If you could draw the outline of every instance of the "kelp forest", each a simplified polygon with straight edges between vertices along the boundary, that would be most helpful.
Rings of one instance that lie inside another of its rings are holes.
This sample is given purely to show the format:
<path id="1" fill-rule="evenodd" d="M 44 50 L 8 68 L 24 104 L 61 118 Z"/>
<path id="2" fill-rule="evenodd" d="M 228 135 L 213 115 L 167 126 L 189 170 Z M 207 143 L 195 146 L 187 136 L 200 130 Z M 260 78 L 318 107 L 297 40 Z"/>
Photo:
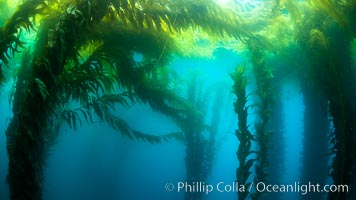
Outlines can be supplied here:
<path id="1" fill-rule="evenodd" d="M 141 199 L 200 200 L 230 199 L 247 200 L 312 199 L 349 200 L 356 199 L 356 0 L 0 0 L 0 200 L 137 200 Z"/>

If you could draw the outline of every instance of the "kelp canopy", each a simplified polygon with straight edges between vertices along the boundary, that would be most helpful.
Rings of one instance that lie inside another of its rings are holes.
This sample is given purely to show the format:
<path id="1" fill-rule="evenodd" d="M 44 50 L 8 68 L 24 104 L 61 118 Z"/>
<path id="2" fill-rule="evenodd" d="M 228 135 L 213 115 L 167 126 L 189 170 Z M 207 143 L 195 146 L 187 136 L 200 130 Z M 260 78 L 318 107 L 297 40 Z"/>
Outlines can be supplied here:
<path id="1" fill-rule="evenodd" d="M 319 0 L 302 1 L 290 0 L 257 1 L 253 3 L 232 3 L 222 7 L 212 0 L 59 0 L 48 1 L 40 0 L 9 1 L 0 0 L 2 25 L 0 31 L 0 83 L 4 83 L 14 77 L 16 82 L 11 97 L 13 116 L 6 132 L 9 161 L 9 173 L 8 178 L 11 199 L 41 199 L 41 190 L 43 179 L 43 168 L 48 147 L 57 136 L 59 128 L 64 122 L 74 129 L 82 123 L 92 123 L 94 118 L 106 123 L 127 137 L 154 143 L 174 138 L 178 139 L 184 136 L 180 133 L 169 133 L 160 137 L 140 132 L 129 126 L 117 113 L 117 105 L 127 109 L 136 103 L 147 104 L 154 110 L 170 117 L 182 127 L 194 113 L 193 106 L 175 92 L 172 82 L 172 73 L 167 66 L 174 55 L 187 56 L 207 56 L 219 46 L 241 53 L 248 53 L 258 88 L 260 121 L 254 124 L 259 133 L 253 135 L 244 122 L 247 118 L 247 102 L 245 69 L 240 68 L 231 76 L 235 82 L 233 89 L 237 99 L 235 109 L 239 116 L 240 130 L 236 131 L 238 139 L 247 146 L 240 146 L 237 155 L 240 162 L 236 177 L 247 183 L 252 165 L 258 172 L 255 180 L 266 180 L 269 143 L 272 132 L 267 127 L 273 104 L 273 83 L 278 82 L 273 76 L 276 70 L 267 60 L 289 59 L 287 68 L 281 70 L 293 73 L 310 82 L 311 89 L 321 89 L 328 107 L 324 111 L 330 114 L 335 129 L 331 138 L 335 157 L 330 171 L 335 184 L 351 184 L 350 176 L 356 152 L 353 146 L 355 135 L 355 85 L 354 68 L 352 68 L 351 45 L 356 35 L 356 27 L 353 21 L 356 17 L 356 0 L 345 1 Z M 258 139 L 260 150 L 256 159 L 249 159 L 251 141 Z M 304 59 L 301 65 L 288 51 L 294 47 Z M 330 194 L 331 199 L 345 199 L 344 194 Z M 202 40 L 207 41 L 203 47 L 199 46 Z M 21 64 L 17 68 L 12 59 Z M 137 55 L 142 55 L 142 60 L 135 59 Z M 70 107 L 74 101 L 78 107 Z M 244 199 L 248 194 L 239 194 Z M 294 69 L 296 61 L 300 66 Z"/>

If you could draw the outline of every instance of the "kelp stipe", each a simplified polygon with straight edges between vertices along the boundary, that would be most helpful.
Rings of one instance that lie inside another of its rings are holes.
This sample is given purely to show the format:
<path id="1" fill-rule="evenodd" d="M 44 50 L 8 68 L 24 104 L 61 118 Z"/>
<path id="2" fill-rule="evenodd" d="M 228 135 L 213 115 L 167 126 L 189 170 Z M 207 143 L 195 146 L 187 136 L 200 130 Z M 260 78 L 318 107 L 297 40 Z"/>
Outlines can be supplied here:
<path id="1" fill-rule="evenodd" d="M 210 174 L 212 169 L 212 164 L 215 152 L 215 138 L 213 134 L 217 134 L 208 130 L 208 125 L 206 121 L 207 109 L 209 102 L 211 92 L 209 89 L 203 90 L 202 87 L 202 82 L 197 72 L 194 72 L 187 84 L 186 89 L 186 93 L 187 99 L 191 105 L 191 109 L 186 116 L 186 123 L 179 126 L 184 132 L 186 151 L 185 163 L 187 172 L 186 181 L 188 185 L 192 185 L 195 183 L 207 183 Z M 195 200 L 203 199 L 205 193 L 197 191 L 197 192 L 187 190 L 189 191 L 185 191 L 184 200 Z M 209 136 L 206 135 L 207 132 Z"/>
<path id="2" fill-rule="evenodd" d="M 211 89 L 207 89 L 210 90 L 214 89 L 214 95 L 210 97 L 213 99 L 211 106 L 211 118 L 209 122 L 207 122 L 208 129 L 207 131 L 209 134 L 209 138 L 207 142 L 206 153 L 206 158 L 207 158 L 204 165 L 204 173 L 206 177 L 209 177 L 213 169 L 214 164 L 219 144 L 220 146 L 219 140 L 221 136 L 219 136 L 220 131 L 219 127 L 222 117 L 221 105 L 223 105 L 224 98 L 221 98 L 225 96 L 226 96 L 224 91 L 223 89 L 224 85 L 218 85 L 220 86 L 215 86 Z"/>
<path id="3" fill-rule="evenodd" d="M 355 110 L 351 102 L 354 102 L 355 96 L 351 88 L 355 88 L 355 77 L 349 76 L 353 73 L 351 67 L 350 47 L 352 35 L 355 35 L 355 29 L 347 22 L 352 20 L 351 16 L 355 16 L 355 12 L 350 10 L 355 8 L 355 4 L 349 1 L 344 5 L 334 2 L 328 1 L 324 4 L 319 1 L 315 1 L 301 8 L 301 12 L 310 13 L 308 18 L 303 18 L 297 35 L 299 43 L 304 49 L 307 60 L 305 74 L 301 74 L 311 83 L 307 86 L 306 94 L 310 92 L 310 88 L 314 89 L 313 95 L 317 94 L 319 99 L 319 105 L 321 100 L 324 105 L 324 113 L 328 113 L 331 117 L 334 128 L 330 138 L 332 148 L 331 152 L 334 156 L 329 170 L 329 174 L 332 178 L 334 184 L 339 185 L 345 184 L 349 185 L 353 182 L 350 178 L 355 158 L 353 141 L 355 140 L 353 131 L 354 127 L 355 118 L 353 117 Z M 348 192 L 338 192 L 336 193 L 328 193 L 328 199 L 348 199 Z M 325 127 L 325 114 L 324 117 L 324 123 L 320 124 L 320 128 Z M 320 21 L 323 20 L 325 25 L 321 26 Z M 325 141 L 322 144 L 329 143 Z M 326 132 L 323 137 L 325 139 Z"/>
<path id="4" fill-rule="evenodd" d="M 257 86 L 256 91 L 256 95 L 258 96 L 258 100 L 256 104 L 257 112 L 257 117 L 256 121 L 254 125 L 256 133 L 255 133 L 257 148 L 257 154 L 255 167 L 255 171 L 256 175 L 253 182 L 257 183 L 262 182 L 267 183 L 267 179 L 268 175 L 267 173 L 269 166 L 269 151 L 273 132 L 269 129 L 268 124 L 270 122 L 271 112 L 274 101 L 272 83 L 273 76 L 271 67 L 266 66 L 265 60 L 266 60 L 265 52 L 263 51 L 263 47 L 255 40 L 251 39 L 248 43 L 252 65 L 253 65 L 253 71 Z M 259 199 L 263 193 L 257 192 L 252 195 L 252 199 Z"/>
<path id="5" fill-rule="evenodd" d="M 248 128 L 247 120 L 248 116 L 248 111 L 249 107 L 247 104 L 247 93 L 246 95 L 247 79 L 245 75 L 246 64 L 244 64 L 236 67 L 236 71 L 230 74 L 231 77 L 234 82 L 232 89 L 232 93 L 237 97 L 234 103 L 234 110 L 238 117 L 238 128 L 235 132 L 235 134 L 240 143 L 236 154 L 239 162 L 239 165 L 236 171 L 236 180 L 238 184 L 246 186 L 250 185 L 253 181 L 253 177 L 251 177 L 252 169 L 256 158 L 251 158 L 250 155 L 254 154 L 251 147 L 252 141 L 257 140 L 251 133 Z M 238 198 L 243 200 L 251 196 L 250 192 L 247 190 L 237 192 Z"/>
<path id="6" fill-rule="evenodd" d="M 45 131 L 48 126 L 49 115 L 54 108 L 55 101 L 53 89 L 56 87 L 56 78 L 63 69 L 67 59 L 73 55 L 74 46 L 75 42 L 72 42 L 73 36 L 73 31 L 80 32 L 76 24 L 78 21 L 70 14 L 66 13 L 61 16 L 61 20 L 57 23 L 50 23 L 55 31 L 56 43 L 52 46 L 37 46 L 34 57 L 31 63 L 31 70 L 25 90 L 26 92 L 21 101 L 21 106 L 15 107 L 13 111 L 14 115 L 6 132 L 7 138 L 7 146 L 9 158 L 9 168 L 8 181 L 10 188 L 10 196 L 12 200 L 22 199 L 37 200 L 42 198 L 42 193 L 41 191 L 43 179 L 43 167 L 45 160 Z M 47 30 L 43 29 L 39 37 L 47 41 Z M 89 4 L 81 3 L 84 7 Z M 102 17 L 101 14 L 93 17 Z"/>

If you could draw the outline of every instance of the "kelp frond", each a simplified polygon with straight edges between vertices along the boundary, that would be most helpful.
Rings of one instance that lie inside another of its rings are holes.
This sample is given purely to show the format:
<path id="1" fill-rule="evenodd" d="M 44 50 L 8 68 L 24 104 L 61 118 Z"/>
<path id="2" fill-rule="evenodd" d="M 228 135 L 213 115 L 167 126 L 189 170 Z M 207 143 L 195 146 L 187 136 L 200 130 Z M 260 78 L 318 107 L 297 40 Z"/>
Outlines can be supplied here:
<path id="1" fill-rule="evenodd" d="M 65 96 L 64 102 L 68 102 L 70 100 L 78 101 L 83 105 L 88 105 L 89 101 L 92 96 L 98 96 L 99 93 L 105 93 L 114 90 L 116 81 L 116 77 L 115 74 L 110 73 L 109 68 L 105 67 L 103 59 L 96 54 L 96 52 L 90 56 L 84 63 L 76 65 L 64 71 L 59 77 L 61 84 L 58 86 L 57 91 L 60 96 Z"/>
<path id="2" fill-rule="evenodd" d="M 240 102 L 244 105 L 245 105 L 247 101 L 246 94 L 247 80 L 245 76 L 246 64 L 246 63 L 243 64 L 237 67 L 235 72 L 230 74 L 230 76 L 234 82 L 234 84 L 232 90 L 232 91 L 236 96 L 238 100 L 237 102 Z M 240 111 L 236 110 L 238 108 L 243 108 L 245 107 L 241 105 L 235 105 L 235 110 L 236 113 L 240 113 Z"/>
<path id="3" fill-rule="evenodd" d="M 310 3 L 311 8 L 315 9 L 320 12 L 320 11 L 325 13 L 328 15 L 340 25 L 340 27 L 345 28 L 350 25 L 350 23 L 347 18 L 343 12 L 342 7 L 343 9 L 342 1 L 324 0 L 311 0 Z"/>
<path id="4" fill-rule="evenodd" d="M 318 51 L 323 50 L 328 48 L 329 44 L 328 44 L 329 42 L 324 33 L 317 29 L 311 29 L 310 32 L 308 44 L 309 48 L 315 52 Z"/>
<path id="5" fill-rule="evenodd" d="M 137 1 L 133 0 L 128 1 L 124 1 L 112 2 L 117 12 L 117 18 L 126 26 L 133 26 L 136 28 L 143 28 L 152 29 L 165 32 L 179 32 L 190 27 L 200 27 L 204 30 L 221 36 L 226 35 L 232 36 L 236 38 L 242 38 L 248 36 L 250 36 L 255 27 L 248 22 L 244 22 L 242 18 L 238 14 L 222 8 L 214 2 L 210 0 L 206 1 L 194 1 L 186 0 L 177 2 L 169 0 L 161 1 Z M 258 23 L 253 25 L 255 25 L 259 27 Z"/>
<path id="6" fill-rule="evenodd" d="M 96 118 L 100 120 L 100 122 L 104 122 L 114 129 L 118 131 L 123 135 L 131 139 L 145 141 L 150 143 L 155 144 L 171 139 L 175 139 L 182 140 L 182 133 L 178 132 L 165 134 L 166 135 L 159 135 L 147 134 L 136 130 L 132 128 L 127 124 L 125 120 L 113 114 L 116 109 L 115 107 L 120 105 L 125 107 L 129 107 L 134 99 L 133 94 L 123 93 L 119 94 L 104 95 L 99 97 L 93 100 L 89 105 L 85 107 L 81 107 L 74 109 L 65 109 L 61 110 L 54 115 L 51 122 L 52 126 L 57 127 L 63 120 L 70 128 L 77 129 L 78 125 L 82 126 L 83 123 L 92 124 Z"/>
<path id="7" fill-rule="evenodd" d="M 4 27 L 1 27 L 0 32 L 0 58 L 6 65 L 9 59 L 13 58 L 16 52 L 18 52 L 22 49 L 25 48 L 25 44 L 20 38 L 22 34 L 22 30 L 25 30 L 29 32 L 34 29 L 34 25 L 31 19 L 37 15 L 42 13 L 47 9 L 47 5 L 46 1 L 40 0 L 29 0 L 22 4 L 12 16 L 6 23 Z M 0 76 L 2 76 L 2 72 L 0 67 Z"/>

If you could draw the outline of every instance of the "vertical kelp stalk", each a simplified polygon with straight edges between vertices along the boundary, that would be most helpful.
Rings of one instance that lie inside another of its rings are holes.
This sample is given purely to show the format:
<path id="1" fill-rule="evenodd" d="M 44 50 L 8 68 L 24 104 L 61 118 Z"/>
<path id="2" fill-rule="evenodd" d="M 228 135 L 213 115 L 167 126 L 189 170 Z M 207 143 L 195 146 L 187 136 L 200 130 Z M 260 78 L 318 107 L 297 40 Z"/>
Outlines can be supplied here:
<path id="1" fill-rule="evenodd" d="M 324 153 L 328 148 L 329 141 L 328 137 L 327 118 L 328 107 L 325 103 L 329 103 L 330 114 L 334 125 L 334 132 L 332 135 L 333 146 L 335 157 L 331 168 L 334 184 L 345 184 L 344 180 L 338 180 L 339 175 L 343 176 L 343 173 L 346 168 L 345 163 L 345 157 L 346 149 L 344 116 L 345 108 L 343 104 L 344 101 L 340 81 L 340 77 L 337 68 L 330 57 L 330 50 L 329 44 L 324 33 L 317 29 L 311 29 L 306 43 L 302 43 L 302 46 L 306 46 L 306 53 L 309 64 L 304 72 L 308 72 L 304 76 L 304 84 L 302 88 L 304 96 L 305 110 L 305 127 L 303 143 L 304 143 L 302 178 L 303 182 L 310 182 L 322 181 L 321 184 L 325 182 L 327 175 L 324 171 L 329 157 Z M 338 198 L 330 197 L 335 194 L 328 193 L 330 199 L 345 199 L 345 194 L 337 193 Z M 304 198 L 313 197 L 319 198 L 323 195 L 316 193 Z M 325 95 L 326 100 L 322 97 Z M 314 140 L 317 144 L 313 143 Z"/>
<path id="2" fill-rule="evenodd" d="M 309 16 L 307 26 L 310 30 L 302 32 L 310 31 L 309 40 L 306 44 L 307 55 L 309 55 L 310 62 L 318 67 L 314 72 L 315 81 L 319 84 L 327 99 L 329 104 L 329 112 L 334 126 L 334 130 L 331 140 L 333 146 L 331 152 L 334 156 L 331 166 L 330 172 L 333 179 L 333 184 L 338 185 L 348 185 L 350 189 L 354 188 L 351 179 L 356 156 L 355 142 L 356 116 L 355 118 L 356 111 L 354 103 L 356 99 L 355 91 L 356 85 L 355 69 L 351 65 L 351 43 L 356 34 L 355 26 L 352 24 L 356 14 L 354 3 L 348 2 L 342 6 L 334 2 L 329 1 L 332 6 L 325 8 L 323 2 L 317 5 L 325 11 L 318 13 L 314 13 L 311 21 Z M 348 193 L 339 191 L 334 193 L 328 193 L 328 198 L 333 200 L 348 199 Z M 322 27 L 319 19 L 325 20 Z M 317 53 L 321 54 L 318 56 L 313 56 Z"/>
<path id="3" fill-rule="evenodd" d="M 202 94 L 198 84 L 197 76 L 193 76 L 188 85 L 188 91 L 187 93 L 189 102 L 192 104 L 194 109 L 187 113 L 186 118 L 186 123 L 181 127 L 183 131 L 185 136 L 186 152 L 186 156 L 185 160 L 187 173 L 187 178 L 186 180 L 187 184 L 192 185 L 196 182 L 206 182 L 207 177 L 204 171 L 204 167 L 207 158 L 205 154 L 206 152 L 206 140 L 204 137 L 203 132 L 205 128 L 204 121 L 204 113 L 206 113 L 206 99 L 200 94 Z M 194 192 L 187 190 L 183 199 L 188 200 L 199 200 L 203 198 L 203 192 Z"/>
<path id="4" fill-rule="evenodd" d="M 256 41 L 251 39 L 248 44 L 250 52 L 251 61 L 253 66 L 253 72 L 256 80 L 257 88 L 256 93 L 259 99 L 257 106 L 258 111 L 257 114 L 258 118 L 255 123 L 256 138 L 256 142 L 258 147 L 255 167 L 255 171 L 256 175 L 254 181 L 255 183 L 262 182 L 266 183 L 267 179 L 267 172 L 269 164 L 269 156 L 268 155 L 269 151 L 272 132 L 267 129 L 267 125 L 270 119 L 271 108 L 273 103 L 272 88 L 272 81 L 273 77 L 271 68 L 265 65 L 265 57 L 264 53 L 262 49 Z M 258 199 L 262 193 L 258 192 L 252 195 L 252 199 Z"/>
<path id="5" fill-rule="evenodd" d="M 356 151 L 355 144 L 356 140 L 355 136 L 356 124 L 356 112 L 354 103 L 356 100 L 355 94 L 356 82 L 355 71 L 351 65 L 351 57 L 350 50 L 351 40 L 342 30 L 334 29 L 329 32 L 331 38 L 330 42 L 332 59 L 327 69 L 328 70 L 326 79 L 327 84 L 331 86 L 328 87 L 328 93 L 330 101 L 330 114 L 332 117 L 334 128 L 333 148 L 333 152 L 335 155 L 332 165 L 332 176 L 335 184 L 340 185 L 344 184 L 348 185 L 351 189 L 356 186 L 352 185 L 352 172 L 356 157 Z M 329 199 L 344 199 L 348 198 L 348 192 L 329 193 Z M 339 40 L 341 36 L 343 39 Z"/>
<path id="6" fill-rule="evenodd" d="M 236 171 L 236 176 L 238 184 L 247 186 L 251 184 L 247 182 L 252 180 L 250 177 L 255 159 L 249 157 L 252 153 L 251 146 L 252 140 L 254 140 L 253 136 L 248 129 L 247 121 L 248 113 L 247 98 L 246 91 L 247 83 L 247 79 L 245 75 L 245 65 L 237 67 L 235 72 L 230 75 L 234 82 L 232 89 L 232 91 L 237 98 L 234 104 L 234 110 L 238 117 L 238 128 L 235 132 L 235 134 L 240 143 L 236 154 L 239 162 L 239 166 Z M 237 192 L 238 198 L 239 200 L 243 200 L 247 198 L 249 194 L 249 190 L 245 190 L 244 192 Z"/>
<path id="7" fill-rule="evenodd" d="M 206 125 L 207 108 L 209 105 L 209 100 L 212 96 L 211 95 L 213 87 L 203 89 L 201 82 L 198 78 L 198 74 L 194 74 L 187 85 L 187 98 L 193 107 L 185 113 L 187 117 L 184 124 L 180 125 L 185 135 L 186 153 L 186 160 L 185 158 L 187 173 L 187 183 L 191 185 L 195 182 L 207 182 L 208 178 L 211 173 L 216 150 L 216 139 L 218 131 L 218 127 L 221 116 L 221 112 L 222 96 L 223 90 L 216 89 L 213 102 L 212 103 L 212 116 L 210 124 Z M 203 199 L 205 193 L 197 191 L 193 192 L 188 190 L 185 194 L 185 200 L 196 200 Z"/>
<path id="8" fill-rule="evenodd" d="M 339 89 L 333 91 L 332 99 L 330 102 L 330 113 L 332 117 L 334 126 L 334 133 L 332 138 L 333 148 L 332 152 L 335 156 L 332 162 L 331 169 L 331 173 L 335 185 L 351 185 L 351 177 L 352 167 L 354 156 L 349 156 L 355 154 L 352 152 L 354 149 L 352 139 L 352 129 L 348 129 L 350 126 L 347 121 L 347 117 L 349 110 L 347 110 L 348 106 L 345 103 L 345 95 L 342 91 L 342 88 L 337 88 Z M 329 193 L 329 199 L 335 200 L 342 199 L 347 199 L 348 194 L 344 191 L 345 192 Z M 337 77 L 336 81 L 339 86 L 341 77 Z"/>
<path id="9" fill-rule="evenodd" d="M 355 12 L 354 5 L 340 6 L 346 10 L 340 9 L 339 5 L 329 2 L 333 6 L 330 6 L 333 10 L 324 7 L 323 3 L 314 5 L 326 11 L 322 13 L 316 9 L 307 10 L 309 16 L 301 24 L 299 39 L 307 57 L 309 65 L 306 69 L 307 75 L 311 78 L 310 85 L 316 86 L 327 99 L 329 112 L 335 130 L 331 136 L 333 160 L 330 168 L 330 174 L 333 179 L 333 184 L 338 185 L 348 185 L 350 188 L 353 164 L 355 159 L 355 113 L 354 101 L 356 100 L 354 90 L 356 83 L 354 74 L 355 72 L 351 65 L 351 60 L 350 49 L 352 28 L 347 25 L 349 23 L 347 17 L 344 13 L 348 15 Z M 328 193 L 328 198 L 333 200 L 348 199 L 348 192 L 340 192 Z M 355 18 L 349 18 L 350 21 Z M 319 97 L 323 102 L 322 97 Z M 346 23 L 340 23 L 341 21 Z"/>
<path id="10" fill-rule="evenodd" d="M 267 171 L 268 176 L 267 178 L 267 182 L 273 184 L 283 184 L 283 175 L 285 172 L 285 167 L 284 163 L 285 157 L 285 150 L 286 146 L 285 142 L 284 129 L 285 131 L 284 124 L 283 103 L 281 97 L 277 94 L 274 100 L 274 105 L 271 112 L 271 116 L 269 125 L 267 127 L 274 131 L 273 132 L 270 143 L 269 152 L 268 156 L 269 164 Z M 282 199 L 280 194 L 274 193 L 268 195 L 274 200 L 278 199 Z M 281 93 L 281 89 L 279 87 L 277 90 Z"/>
<path id="11" fill-rule="evenodd" d="M 330 146 L 329 139 L 329 135 L 330 123 L 328 115 L 328 107 L 326 99 L 315 87 L 311 88 L 307 81 L 302 81 L 302 90 L 305 108 L 304 115 L 304 134 L 303 141 L 302 166 L 301 173 L 302 175 L 301 180 L 302 184 L 309 184 L 307 183 L 325 185 L 328 174 L 329 146 Z M 318 192 L 311 192 L 306 195 L 301 195 L 301 199 L 324 199 L 325 194 Z"/>
<path id="12" fill-rule="evenodd" d="M 283 106 L 283 98 L 282 100 L 283 86 L 281 80 L 284 80 L 288 76 L 283 68 L 286 63 L 281 65 L 279 63 L 271 66 L 276 66 L 273 70 L 272 89 L 274 94 L 273 97 L 273 106 L 271 107 L 269 123 L 267 125 L 267 129 L 274 131 L 270 139 L 270 143 L 268 151 L 268 164 L 266 171 L 268 175 L 266 181 L 267 183 L 280 185 L 285 184 L 284 180 L 284 175 L 286 172 L 285 164 L 286 154 L 286 146 L 285 125 L 285 116 Z M 283 195 L 279 193 L 269 193 L 264 196 L 264 199 L 274 199 L 272 200 L 284 199 Z M 279 57 L 274 57 L 273 60 L 280 62 Z"/>
<path id="13" fill-rule="evenodd" d="M 356 71 L 354 66 L 352 66 L 352 42 L 356 36 L 356 26 L 354 26 L 356 14 L 356 6 L 355 1 L 349 1 L 347 6 L 340 7 L 341 12 L 345 14 L 349 26 L 344 27 L 338 26 L 331 26 L 327 32 L 327 37 L 330 38 L 330 47 L 333 57 L 330 73 L 328 73 L 330 83 L 333 80 L 337 80 L 341 88 L 338 89 L 339 95 L 330 97 L 330 113 L 332 117 L 335 129 L 334 147 L 335 155 L 332 166 L 333 169 L 332 174 L 335 184 L 347 184 L 349 187 L 349 193 L 344 192 L 334 193 L 329 194 L 329 199 L 343 199 L 350 198 L 349 194 L 352 193 L 356 193 L 356 180 L 351 178 L 355 175 L 356 169 L 356 104 L 355 106 L 356 98 Z M 343 164 L 338 163 L 343 161 Z"/>
<path id="14" fill-rule="evenodd" d="M 217 88 L 215 91 L 215 96 L 212 105 L 212 115 L 211 120 L 209 124 L 209 131 L 208 129 L 209 135 L 208 142 L 207 144 L 205 156 L 206 158 L 204 166 L 204 177 L 208 177 L 211 173 L 213 166 L 213 162 L 215 158 L 216 150 L 216 146 L 217 136 L 219 129 L 219 124 L 221 120 L 221 108 L 223 104 L 223 96 L 224 90 L 221 88 Z"/>
<path id="15" fill-rule="evenodd" d="M 187 119 L 191 120 L 189 124 L 190 128 L 187 127 L 184 131 L 186 142 L 185 140 L 186 146 L 186 156 L 185 160 L 187 173 L 187 177 L 186 181 L 188 185 L 193 185 L 194 182 L 204 181 L 204 178 L 202 177 L 204 158 L 203 152 L 204 150 L 202 142 L 203 140 L 202 132 L 197 125 L 199 123 L 193 123 L 199 120 L 195 114 L 188 116 L 187 115 Z M 197 200 L 202 199 L 203 193 L 199 192 L 192 192 L 188 190 L 185 194 L 184 199 L 187 200 Z"/>
<path id="16" fill-rule="evenodd" d="M 304 114 L 304 123 L 303 146 L 301 174 L 301 180 L 303 184 L 307 184 L 310 182 L 313 184 L 324 184 L 328 176 L 329 145 L 329 125 L 330 123 L 328 117 L 328 98 L 324 89 L 325 85 L 322 78 L 326 72 L 321 71 L 329 65 L 327 60 L 328 54 L 328 46 L 326 37 L 321 31 L 314 27 L 310 30 L 306 30 L 301 44 L 304 48 L 308 63 L 303 69 L 300 77 L 301 81 L 301 87 L 305 109 Z M 322 199 L 325 194 L 318 192 L 310 192 L 309 194 L 299 196 L 303 199 Z M 315 25 L 305 23 L 306 27 Z"/>
<path id="17" fill-rule="evenodd" d="M 81 23 L 80 19 L 75 13 L 67 12 L 58 17 L 58 21 L 53 19 L 46 21 L 46 27 L 41 30 L 36 48 L 34 53 L 34 57 L 30 62 L 30 69 L 27 80 L 18 79 L 17 84 L 22 84 L 22 90 L 17 90 L 14 99 L 13 113 L 14 115 L 6 132 L 7 138 L 7 148 L 9 159 L 9 166 L 8 181 L 10 189 L 10 196 L 11 200 L 38 200 L 42 199 L 43 168 L 45 161 L 45 142 L 46 144 L 45 131 L 48 126 L 49 116 L 53 110 L 57 99 L 54 97 L 55 89 L 57 78 L 63 69 L 69 57 L 76 56 L 76 51 L 75 47 L 76 39 L 86 26 L 102 18 L 105 12 L 101 9 L 103 5 L 107 8 L 106 1 L 94 1 L 90 4 L 86 1 L 82 1 L 78 3 L 77 8 L 81 9 L 82 17 L 88 17 L 87 24 Z M 91 5 L 96 5 L 96 12 L 87 13 L 88 10 L 94 10 Z"/>

